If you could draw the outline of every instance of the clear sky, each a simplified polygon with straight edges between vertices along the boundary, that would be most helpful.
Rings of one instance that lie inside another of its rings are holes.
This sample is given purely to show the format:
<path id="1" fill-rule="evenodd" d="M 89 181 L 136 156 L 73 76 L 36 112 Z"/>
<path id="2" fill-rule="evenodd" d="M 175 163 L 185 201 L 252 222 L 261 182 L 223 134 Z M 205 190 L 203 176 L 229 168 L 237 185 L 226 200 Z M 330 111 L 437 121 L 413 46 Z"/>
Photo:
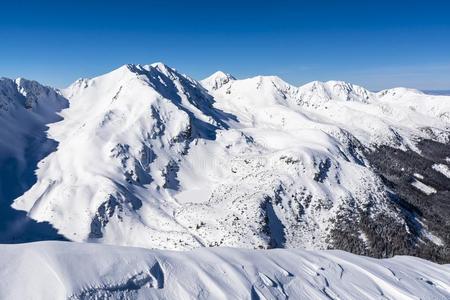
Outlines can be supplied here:
<path id="1" fill-rule="evenodd" d="M 100 75 L 126 63 L 149 63 L 161 61 L 199 80 L 219 69 L 241 78 L 257 75 L 277 75 L 296 86 L 314 80 L 345 80 L 375 90 L 397 86 L 404 86 L 422 89 L 450 89 L 450 1 L 416 0 L 371 1 L 367 0 L 351 1 L 314 0 L 306 1 L 248 1 L 244 0 L 196 1 L 137 1 L 133 0 L 113 1 L 94 0 L 22 1 L 9 0 L 0 2 L 0 77 L 25 77 L 58 87 L 64 87 L 78 78 Z"/>

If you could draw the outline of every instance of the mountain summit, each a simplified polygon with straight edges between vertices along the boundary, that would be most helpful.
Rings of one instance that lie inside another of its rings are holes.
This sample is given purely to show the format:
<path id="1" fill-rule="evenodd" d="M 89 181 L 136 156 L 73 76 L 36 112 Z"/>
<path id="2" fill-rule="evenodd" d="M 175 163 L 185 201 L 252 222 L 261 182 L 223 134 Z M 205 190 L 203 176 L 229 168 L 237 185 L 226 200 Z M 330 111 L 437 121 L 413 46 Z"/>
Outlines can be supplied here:
<path id="1" fill-rule="evenodd" d="M 233 80 L 237 80 L 232 75 L 225 73 L 221 71 L 216 72 L 210 76 L 202 80 L 201 83 L 203 86 L 209 90 L 216 90 L 220 88 L 224 85 L 228 83 Z"/>

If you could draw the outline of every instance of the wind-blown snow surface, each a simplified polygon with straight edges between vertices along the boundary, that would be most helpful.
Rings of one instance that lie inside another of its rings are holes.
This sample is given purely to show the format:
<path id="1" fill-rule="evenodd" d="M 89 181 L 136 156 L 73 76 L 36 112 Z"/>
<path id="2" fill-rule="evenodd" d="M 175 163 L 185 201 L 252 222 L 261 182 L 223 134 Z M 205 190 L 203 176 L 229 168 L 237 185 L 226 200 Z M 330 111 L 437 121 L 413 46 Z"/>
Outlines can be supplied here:
<path id="1" fill-rule="evenodd" d="M 183 252 L 176 252 L 91 244 L 83 244 L 63 242 L 40 242 L 30 244 L 0 245 L 0 298 L 5 299 L 194 299 L 368 299 L 450 299 L 450 265 L 439 265 L 417 258 L 400 256 L 381 260 L 359 256 L 340 251 L 270 250 L 248 250 L 225 248 L 204 248 Z"/>
<path id="2" fill-rule="evenodd" d="M 76 241 L 88 241 L 166 249 L 189 249 L 202 246 L 226 246 L 250 248 L 295 247 L 322 249 L 334 246 L 343 220 L 353 226 L 360 249 L 369 249 L 379 241 L 365 231 L 360 220 L 364 217 L 370 228 L 381 218 L 391 227 L 392 233 L 409 235 L 421 231 L 418 244 L 434 243 L 425 227 L 412 228 L 426 222 L 416 214 L 406 215 L 392 199 L 392 191 L 369 165 L 365 153 L 381 145 L 420 152 L 415 144 L 421 139 L 448 142 L 450 114 L 450 97 L 426 95 L 416 90 L 394 89 L 373 93 L 361 87 L 342 82 L 313 82 L 301 87 L 291 86 L 277 77 L 261 76 L 239 81 L 221 71 L 200 83 L 158 62 L 152 65 L 127 65 L 97 78 L 79 80 L 61 94 L 69 100 L 69 107 L 61 112 L 62 121 L 49 125 L 48 136 L 59 143 L 57 149 L 38 163 L 36 183 L 13 203 L 13 208 L 26 211 L 34 220 L 50 222 L 66 238 Z M 386 250 L 378 256 L 393 254 Z"/>

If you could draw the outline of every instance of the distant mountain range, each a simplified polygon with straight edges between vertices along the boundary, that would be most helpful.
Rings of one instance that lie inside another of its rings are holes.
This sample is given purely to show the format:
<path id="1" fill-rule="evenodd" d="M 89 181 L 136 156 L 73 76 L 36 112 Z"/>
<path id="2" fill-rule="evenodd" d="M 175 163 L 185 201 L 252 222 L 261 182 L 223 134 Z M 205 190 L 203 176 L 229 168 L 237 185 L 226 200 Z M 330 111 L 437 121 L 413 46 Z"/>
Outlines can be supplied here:
<path id="1" fill-rule="evenodd" d="M 0 240 L 7 243 L 53 239 L 179 250 L 201 247 L 224 246 L 255 249 L 278 248 L 338 249 L 376 257 L 390 257 L 397 254 L 414 255 L 440 262 L 450 262 L 450 146 L 450 97 L 430 95 L 413 89 L 397 88 L 373 93 L 362 87 L 339 81 L 313 82 L 297 88 L 274 76 L 260 76 L 239 80 L 229 74 L 218 72 L 199 82 L 161 63 L 147 65 L 126 65 L 107 74 L 91 79 L 80 79 L 65 90 L 56 90 L 25 79 L 0 79 L 0 189 L 2 215 Z"/>
<path id="2" fill-rule="evenodd" d="M 450 90 L 424 90 L 424 93 L 431 95 L 445 95 L 449 96 L 450 94 Z"/>

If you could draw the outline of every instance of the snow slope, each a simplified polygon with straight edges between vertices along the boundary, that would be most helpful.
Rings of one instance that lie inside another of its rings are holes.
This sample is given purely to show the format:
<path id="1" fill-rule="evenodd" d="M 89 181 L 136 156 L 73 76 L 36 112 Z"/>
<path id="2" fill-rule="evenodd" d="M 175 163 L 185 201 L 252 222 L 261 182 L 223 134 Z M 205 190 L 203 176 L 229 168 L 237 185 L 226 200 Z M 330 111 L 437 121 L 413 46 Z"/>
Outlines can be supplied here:
<path id="1" fill-rule="evenodd" d="M 48 137 L 58 142 L 58 148 L 38 163 L 35 184 L 12 203 L 15 209 L 26 211 L 33 220 L 49 222 L 65 237 L 71 240 L 166 249 L 190 249 L 203 246 L 225 246 L 249 248 L 269 248 L 274 247 L 320 249 L 342 247 L 339 242 L 351 239 L 350 251 L 378 256 L 387 256 L 422 245 L 438 247 L 433 241 L 442 238 L 438 232 L 430 233 L 425 219 L 417 213 L 406 211 L 392 195 L 396 193 L 371 166 L 366 154 L 382 145 L 421 153 L 416 143 L 422 139 L 448 143 L 450 97 L 426 95 L 415 90 L 395 89 L 374 93 L 355 85 L 338 81 L 314 82 L 297 88 L 274 76 L 262 76 L 241 80 L 219 71 L 200 83 L 161 63 L 150 65 L 128 65 L 96 78 L 79 80 L 61 93 L 69 102 L 69 107 L 61 112 L 62 121 L 48 125 Z M 445 187 L 429 186 L 438 191 L 432 195 L 442 195 L 446 192 Z M 379 238 L 380 231 L 390 238 Z"/>
<path id="2" fill-rule="evenodd" d="M 417 258 L 402 256 L 379 260 L 355 255 L 340 251 L 270 250 L 247 250 L 227 248 L 204 248 L 183 252 L 176 252 L 91 244 L 83 244 L 63 242 L 39 242 L 30 244 L 0 245 L 0 298 L 5 299 L 199 299 L 390 299 L 450 299 L 450 265 L 439 265 Z"/>

